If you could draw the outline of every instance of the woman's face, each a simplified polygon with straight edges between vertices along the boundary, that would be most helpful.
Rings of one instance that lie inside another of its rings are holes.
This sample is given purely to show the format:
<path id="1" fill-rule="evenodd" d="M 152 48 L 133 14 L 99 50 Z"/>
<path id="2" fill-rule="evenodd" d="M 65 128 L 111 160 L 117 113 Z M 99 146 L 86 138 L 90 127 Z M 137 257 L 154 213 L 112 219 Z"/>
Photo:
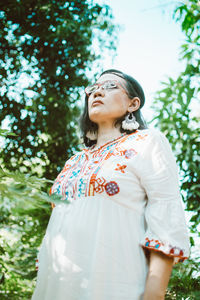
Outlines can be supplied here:
<path id="1" fill-rule="evenodd" d="M 90 94 L 88 98 L 88 111 L 90 120 L 99 125 L 102 123 L 106 124 L 110 124 L 114 125 L 115 121 L 119 118 L 126 114 L 127 111 L 131 112 L 139 108 L 133 106 L 133 100 L 129 98 L 125 89 L 126 83 L 124 79 L 117 76 L 113 74 L 103 74 L 96 82 L 100 84 L 104 82 L 110 81 L 114 81 L 119 83 L 116 88 L 110 89 L 103 89 L 101 85 L 99 86 L 97 90 Z M 133 98 L 138 99 L 139 98 Z"/>

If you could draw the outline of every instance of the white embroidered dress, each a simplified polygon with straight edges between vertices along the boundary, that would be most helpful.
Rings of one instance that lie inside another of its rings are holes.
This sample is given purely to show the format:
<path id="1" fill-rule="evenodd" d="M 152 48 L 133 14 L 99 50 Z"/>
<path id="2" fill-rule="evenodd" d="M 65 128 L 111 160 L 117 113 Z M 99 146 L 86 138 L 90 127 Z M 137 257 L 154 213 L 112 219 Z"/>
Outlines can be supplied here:
<path id="1" fill-rule="evenodd" d="M 98 150 L 85 149 L 75 155 L 67 161 L 64 168 L 57 178 L 52 188 L 52 193 L 62 194 L 71 204 L 59 204 L 54 208 L 38 255 L 39 265 L 36 289 L 31 300 L 137 300 L 142 299 L 148 267 L 144 249 L 147 248 L 162 252 L 173 257 L 175 262 L 182 261 L 189 256 L 189 241 L 179 189 L 176 163 L 168 141 L 162 133 L 155 129 L 145 129 L 119 138 L 102 146 Z"/>

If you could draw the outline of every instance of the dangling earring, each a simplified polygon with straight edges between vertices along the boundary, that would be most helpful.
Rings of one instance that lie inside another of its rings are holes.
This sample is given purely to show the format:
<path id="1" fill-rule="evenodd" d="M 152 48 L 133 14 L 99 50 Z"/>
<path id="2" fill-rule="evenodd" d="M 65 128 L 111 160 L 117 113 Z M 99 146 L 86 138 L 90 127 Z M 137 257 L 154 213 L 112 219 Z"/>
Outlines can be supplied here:
<path id="1" fill-rule="evenodd" d="M 92 131 L 88 131 L 86 135 L 86 137 L 92 141 L 97 140 L 97 132 L 95 131 L 96 132 Z"/>
<path id="2" fill-rule="evenodd" d="M 132 111 L 130 114 L 129 112 L 128 116 L 127 114 L 124 121 L 122 121 L 122 127 L 124 130 L 128 130 L 131 131 L 135 129 L 138 129 L 139 125 L 140 126 L 138 122 L 137 122 L 135 117 Z"/>

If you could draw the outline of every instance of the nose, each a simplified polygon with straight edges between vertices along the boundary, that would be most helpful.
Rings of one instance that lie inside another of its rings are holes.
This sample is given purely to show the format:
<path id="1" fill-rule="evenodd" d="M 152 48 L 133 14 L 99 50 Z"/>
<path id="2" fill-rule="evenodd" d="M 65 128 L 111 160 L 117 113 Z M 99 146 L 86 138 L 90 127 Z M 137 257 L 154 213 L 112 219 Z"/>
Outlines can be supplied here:
<path id="1" fill-rule="evenodd" d="M 96 91 L 93 93 L 93 97 L 95 98 L 99 96 L 104 96 L 104 90 L 101 86 L 99 87 L 98 87 Z"/>

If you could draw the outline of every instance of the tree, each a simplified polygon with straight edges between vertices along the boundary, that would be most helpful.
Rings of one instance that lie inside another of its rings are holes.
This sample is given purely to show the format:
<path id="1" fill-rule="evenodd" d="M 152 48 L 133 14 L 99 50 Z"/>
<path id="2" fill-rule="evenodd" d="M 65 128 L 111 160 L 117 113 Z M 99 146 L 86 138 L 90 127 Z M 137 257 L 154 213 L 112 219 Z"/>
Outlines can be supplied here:
<path id="1" fill-rule="evenodd" d="M 199 33 L 200 29 L 199 21 L 200 17 L 200 7 L 197 0 L 192 0 L 188 1 L 183 1 L 179 4 L 174 13 L 174 17 L 177 22 L 181 22 L 181 27 L 186 37 L 186 41 L 182 46 L 181 59 L 185 61 L 185 68 L 178 77 L 174 79 L 169 77 L 167 82 L 163 82 L 163 89 L 157 92 L 153 106 L 156 115 L 153 121 L 156 122 L 157 126 L 164 132 L 169 140 L 176 155 L 181 177 L 181 192 L 186 206 L 186 210 L 192 213 L 190 218 L 191 232 L 199 236 L 200 234 L 197 229 L 200 219 L 200 158 L 199 154 L 200 144 L 200 130 L 199 126 L 200 116 L 200 104 L 198 100 L 199 90 L 200 57 L 199 55 L 200 37 Z M 190 260 L 183 265 L 179 264 L 174 268 L 169 287 L 166 299 L 199 299 L 200 295 L 200 279 L 198 274 L 199 264 L 199 258 L 195 257 L 196 261 Z M 191 245 L 194 246 L 194 240 L 191 235 Z"/>
<path id="2" fill-rule="evenodd" d="M 116 38 L 110 7 L 106 5 L 101 6 L 89 0 L 68 1 L 62 0 L 39 0 L 31 1 L 12 0 L 0 3 L 0 69 L 1 91 L 0 107 L 1 111 L 0 122 L 7 121 L 11 131 L 17 134 L 17 136 L 7 138 L 4 149 L 1 153 L 2 162 L 7 169 L 12 171 L 18 169 L 24 172 L 30 172 L 54 179 L 68 157 L 72 155 L 78 144 L 77 129 L 77 119 L 79 115 L 81 88 L 88 84 L 87 70 L 95 65 L 94 61 L 101 57 L 95 54 L 93 44 L 94 39 L 99 42 L 101 50 L 108 48 L 114 54 Z"/>
<path id="3" fill-rule="evenodd" d="M 0 123 L 7 121 L 10 129 L 15 135 L 9 134 L 5 131 L 0 130 L 0 134 L 5 136 L 4 147 L 0 150 L 1 156 L 0 179 L 0 219 L 1 223 L 0 234 L 0 299 L 25 300 L 30 298 L 32 293 L 36 274 L 35 264 L 38 248 L 44 235 L 51 211 L 49 202 L 59 202 L 57 198 L 49 198 L 48 193 L 49 187 L 64 163 L 77 147 L 78 140 L 77 133 L 77 120 L 79 113 L 80 97 L 81 93 L 80 89 L 88 83 L 88 71 L 93 65 L 100 69 L 96 63 L 102 56 L 98 55 L 98 48 L 93 49 L 93 43 L 99 42 L 100 50 L 107 49 L 114 54 L 116 41 L 115 28 L 112 22 L 112 15 L 109 6 L 96 4 L 92 1 L 79 0 L 75 1 L 49 0 L 39 0 L 29 1 L 12 0 L 0 4 L 0 69 L 1 91 L 0 106 L 1 112 Z"/>
<path id="4" fill-rule="evenodd" d="M 176 79 L 170 77 L 167 82 L 163 82 L 164 88 L 157 92 L 153 108 L 156 114 L 155 119 L 158 125 L 167 136 L 175 152 L 181 175 L 181 187 L 183 198 L 185 201 L 187 210 L 194 213 L 190 221 L 193 223 L 192 230 L 198 225 L 200 220 L 200 186 L 199 182 L 200 174 L 200 155 L 199 157 L 200 142 L 199 138 L 200 132 L 199 124 L 200 116 L 200 104 L 198 100 L 198 95 L 200 90 L 199 85 L 200 61 L 199 53 L 200 39 L 199 31 L 200 7 L 197 0 L 187 1 L 175 10 L 175 17 L 177 21 L 182 21 L 181 26 L 186 35 L 186 40 L 182 47 L 181 59 L 185 60 L 186 64 L 185 68 Z"/>
<path id="5" fill-rule="evenodd" d="M 16 300 L 20 299 L 30 299 L 32 293 L 34 281 L 36 274 L 36 263 L 37 251 L 45 232 L 51 210 L 49 202 L 59 203 L 62 200 L 56 195 L 49 196 L 45 191 L 47 186 L 53 182 L 44 178 L 39 178 L 29 174 L 24 174 L 18 171 L 12 172 L 7 172 L 0 167 L 0 249 L 0 298 Z M 5 130 L 0 130 L 0 136 L 9 136 L 14 135 Z M 69 203 L 65 199 L 66 204 Z"/>

